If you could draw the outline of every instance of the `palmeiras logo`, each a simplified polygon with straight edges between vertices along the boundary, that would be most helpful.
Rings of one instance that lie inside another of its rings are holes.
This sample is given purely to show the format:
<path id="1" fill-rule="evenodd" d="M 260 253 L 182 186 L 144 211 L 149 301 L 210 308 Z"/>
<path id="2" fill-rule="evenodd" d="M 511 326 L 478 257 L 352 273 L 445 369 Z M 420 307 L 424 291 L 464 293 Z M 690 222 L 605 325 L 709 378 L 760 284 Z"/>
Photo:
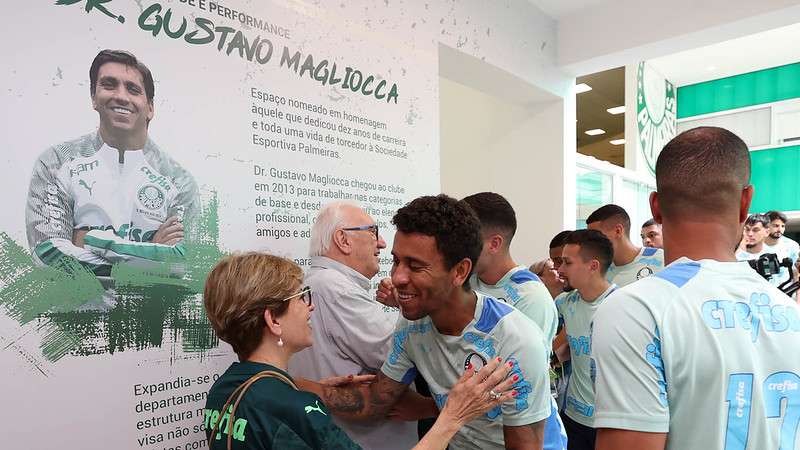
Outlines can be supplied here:
<path id="1" fill-rule="evenodd" d="M 164 205 L 165 197 L 163 191 L 156 186 L 149 183 L 138 191 L 138 199 L 145 208 L 152 210 L 158 210 Z"/>
<path id="2" fill-rule="evenodd" d="M 655 164 L 658 156 L 664 145 L 676 135 L 676 87 L 647 64 L 640 61 L 637 72 L 637 106 L 638 144 L 643 158 L 651 175 L 655 175 Z"/>
<path id="3" fill-rule="evenodd" d="M 469 368 L 470 364 L 472 365 L 472 369 L 477 372 L 479 370 L 487 364 L 487 360 L 482 356 L 478 353 L 472 352 L 466 358 L 464 364 L 464 368 L 465 370 Z"/>
<path id="4" fill-rule="evenodd" d="M 650 267 L 646 266 L 644 267 L 643 267 L 637 272 L 636 277 L 637 280 L 647 277 L 653 274 L 654 272 Z"/>

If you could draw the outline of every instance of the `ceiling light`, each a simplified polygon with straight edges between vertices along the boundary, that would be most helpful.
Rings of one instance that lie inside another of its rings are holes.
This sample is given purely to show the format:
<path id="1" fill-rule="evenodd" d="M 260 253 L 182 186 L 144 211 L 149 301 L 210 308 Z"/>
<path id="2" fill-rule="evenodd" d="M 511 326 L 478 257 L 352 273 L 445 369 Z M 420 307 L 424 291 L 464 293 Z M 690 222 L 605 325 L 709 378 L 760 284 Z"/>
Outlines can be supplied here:
<path id="1" fill-rule="evenodd" d="M 620 145 L 625 144 L 625 140 L 624 138 L 622 139 L 609 140 L 610 144 L 617 146 Z"/>
<path id="2" fill-rule="evenodd" d="M 615 107 L 607 109 L 607 112 L 613 115 L 623 114 L 626 108 L 623 104 L 622 106 Z"/>
<path id="3" fill-rule="evenodd" d="M 712 71 L 716 69 L 716 67 L 714 66 L 707 66 L 706 69 L 708 71 Z"/>
<path id="4" fill-rule="evenodd" d="M 585 134 L 592 136 L 605 134 L 605 131 L 601 129 L 593 129 L 585 131 Z"/>
<path id="5" fill-rule="evenodd" d="M 592 90 L 592 88 L 588 85 L 584 83 L 581 83 L 574 86 L 574 90 L 576 94 L 587 92 Z"/>

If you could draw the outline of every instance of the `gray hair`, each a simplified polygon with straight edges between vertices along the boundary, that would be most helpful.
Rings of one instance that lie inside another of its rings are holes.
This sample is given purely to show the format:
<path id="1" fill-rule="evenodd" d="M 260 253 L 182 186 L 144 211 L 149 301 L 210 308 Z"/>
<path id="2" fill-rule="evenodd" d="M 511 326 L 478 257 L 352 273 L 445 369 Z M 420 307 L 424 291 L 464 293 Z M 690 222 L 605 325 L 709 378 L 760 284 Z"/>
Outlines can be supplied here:
<path id="1" fill-rule="evenodd" d="M 329 250 L 332 243 L 334 233 L 343 225 L 344 219 L 344 210 L 348 207 L 360 208 L 357 204 L 345 201 L 337 201 L 325 205 L 320 209 L 311 230 L 309 256 L 324 256 Z"/>

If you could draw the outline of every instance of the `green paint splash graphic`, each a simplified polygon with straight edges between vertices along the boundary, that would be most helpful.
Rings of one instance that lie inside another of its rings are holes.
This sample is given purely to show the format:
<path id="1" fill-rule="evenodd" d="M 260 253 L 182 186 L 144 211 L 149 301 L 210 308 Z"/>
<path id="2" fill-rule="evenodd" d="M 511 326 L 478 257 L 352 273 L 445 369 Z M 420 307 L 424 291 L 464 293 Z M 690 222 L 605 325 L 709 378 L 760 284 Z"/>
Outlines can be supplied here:
<path id="1" fill-rule="evenodd" d="M 197 220 L 187 225 L 187 233 L 185 258 L 165 262 L 158 266 L 145 269 L 122 263 L 114 266 L 111 273 L 113 288 L 105 287 L 94 274 L 71 258 L 62 258 L 55 266 L 40 266 L 34 263 L 29 252 L 4 233 L 0 234 L 0 305 L 10 317 L 22 325 L 33 323 L 42 338 L 40 349 L 45 359 L 54 363 L 66 355 L 92 355 L 160 347 L 165 338 L 182 343 L 183 351 L 203 354 L 218 346 L 219 342 L 206 318 L 202 300 L 203 287 L 207 275 L 224 253 L 219 249 L 218 204 L 216 194 L 212 192 L 208 200 L 203 202 Z M 96 308 L 108 301 L 110 296 L 113 307 L 107 310 Z"/>

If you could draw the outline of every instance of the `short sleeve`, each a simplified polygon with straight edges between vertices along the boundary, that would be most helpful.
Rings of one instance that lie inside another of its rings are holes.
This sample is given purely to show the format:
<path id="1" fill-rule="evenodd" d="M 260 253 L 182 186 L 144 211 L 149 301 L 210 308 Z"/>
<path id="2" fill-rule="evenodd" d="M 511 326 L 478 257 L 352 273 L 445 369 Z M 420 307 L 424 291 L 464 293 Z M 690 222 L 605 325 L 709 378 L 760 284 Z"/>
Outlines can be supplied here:
<path id="1" fill-rule="evenodd" d="M 414 381 L 417 374 L 417 369 L 411 357 L 408 352 L 410 335 L 417 329 L 426 325 L 424 322 L 421 324 L 408 321 L 404 319 L 400 319 L 397 323 L 395 330 L 392 337 L 390 349 L 381 369 L 384 374 L 393 380 L 407 385 Z"/>
<path id="2" fill-rule="evenodd" d="M 559 324 L 563 324 L 564 318 L 564 309 L 567 298 L 569 294 L 565 292 L 558 295 L 554 301 L 555 307 L 556 307 Z"/>
<path id="3" fill-rule="evenodd" d="M 559 318 L 559 314 L 553 302 L 552 298 L 544 285 L 539 282 L 529 282 L 520 287 L 524 294 L 520 300 L 514 306 L 521 312 L 539 326 L 543 333 L 547 344 L 551 344 L 557 328 Z"/>
<path id="4" fill-rule="evenodd" d="M 592 354 L 596 367 L 594 428 L 612 428 L 646 432 L 669 432 L 669 413 L 665 367 L 662 355 L 661 333 L 652 311 L 648 308 L 631 293 L 623 290 L 612 294 L 612 298 L 600 305 L 593 321 Z"/>
<path id="5" fill-rule="evenodd" d="M 514 364 L 509 376 L 519 376 L 519 380 L 514 384 L 513 389 L 517 391 L 517 396 L 502 405 L 503 426 L 521 426 L 536 423 L 549 417 L 551 410 L 551 399 L 549 375 L 548 349 L 545 349 L 541 341 L 534 339 L 509 339 L 499 354 Z M 518 331 L 519 335 L 529 336 L 534 333 L 527 332 L 521 324 L 509 324 Z M 525 325 L 533 326 L 526 321 Z"/>

